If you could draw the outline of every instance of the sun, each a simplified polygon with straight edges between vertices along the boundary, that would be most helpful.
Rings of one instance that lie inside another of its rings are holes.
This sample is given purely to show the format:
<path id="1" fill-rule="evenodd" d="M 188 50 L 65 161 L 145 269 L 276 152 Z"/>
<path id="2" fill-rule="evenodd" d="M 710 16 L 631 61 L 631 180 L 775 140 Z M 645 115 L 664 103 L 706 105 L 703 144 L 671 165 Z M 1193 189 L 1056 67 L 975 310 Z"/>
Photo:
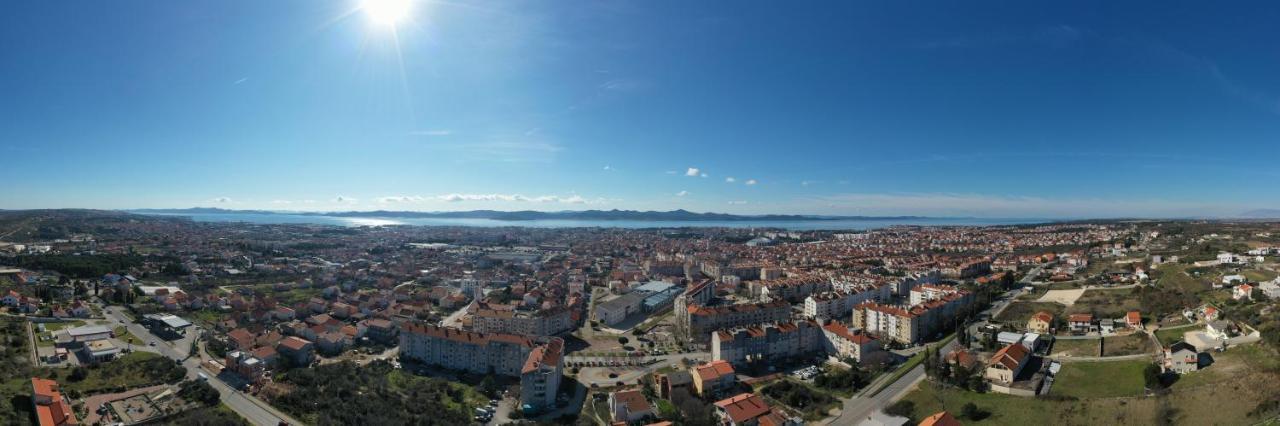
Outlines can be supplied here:
<path id="1" fill-rule="evenodd" d="M 375 22 L 381 25 L 386 25 L 393 26 L 398 22 L 404 19 L 409 13 L 411 0 L 363 0 L 361 7 L 370 18 Z"/>

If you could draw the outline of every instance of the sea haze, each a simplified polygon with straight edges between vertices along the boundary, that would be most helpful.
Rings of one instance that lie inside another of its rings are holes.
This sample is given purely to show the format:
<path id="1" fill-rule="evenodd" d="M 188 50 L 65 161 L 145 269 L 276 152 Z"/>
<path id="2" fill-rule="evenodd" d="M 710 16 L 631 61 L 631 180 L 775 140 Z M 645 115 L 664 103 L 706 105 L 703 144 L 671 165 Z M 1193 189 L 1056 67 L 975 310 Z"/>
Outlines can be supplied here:
<path id="1" fill-rule="evenodd" d="M 371 226 L 394 225 L 501 227 L 508 226 L 547 228 L 596 227 L 637 228 L 710 227 L 753 228 L 776 228 L 794 230 L 867 230 L 902 225 L 933 226 L 984 226 L 1044 223 L 1052 220 L 1030 218 L 960 218 L 907 216 L 897 217 L 844 217 L 788 215 L 750 216 L 693 213 L 681 211 L 661 212 L 612 211 L 608 212 L 540 212 L 536 215 L 511 215 L 518 212 L 498 212 L 482 211 L 427 213 L 413 212 L 352 212 L 318 213 L 225 210 L 219 209 L 148 209 L 129 212 L 149 215 L 186 217 L 199 222 L 239 222 L 261 224 L 302 223 L 347 226 Z M 537 218 L 512 218 L 528 216 Z"/>

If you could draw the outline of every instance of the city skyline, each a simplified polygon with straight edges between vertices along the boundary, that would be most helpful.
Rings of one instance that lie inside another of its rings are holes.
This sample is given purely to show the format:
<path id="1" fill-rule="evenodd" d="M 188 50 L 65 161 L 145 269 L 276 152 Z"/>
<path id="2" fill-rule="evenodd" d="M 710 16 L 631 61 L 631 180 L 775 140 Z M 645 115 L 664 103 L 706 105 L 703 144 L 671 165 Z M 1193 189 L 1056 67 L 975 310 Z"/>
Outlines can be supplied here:
<path id="1" fill-rule="evenodd" d="M 211 3 L 22 3 L 0 18 L 0 153 L 9 160 L 0 171 L 0 209 L 69 208 L 125 209 L 206 207 L 305 211 L 394 210 L 684 210 L 750 214 L 892 215 L 1065 218 L 1147 217 L 1235 217 L 1250 210 L 1280 208 L 1274 161 L 1280 148 L 1280 58 L 1268 44 L 1280 35 L 1277 9 L 1184 2 L 1071 5 L 1040 3 L 987 8 L 941 3 L 928 7 L 893 5 L 726 3 L 450 3 L 412 0 L 402 17 L 363 13 L 359 1 L 215 2 Z"/>

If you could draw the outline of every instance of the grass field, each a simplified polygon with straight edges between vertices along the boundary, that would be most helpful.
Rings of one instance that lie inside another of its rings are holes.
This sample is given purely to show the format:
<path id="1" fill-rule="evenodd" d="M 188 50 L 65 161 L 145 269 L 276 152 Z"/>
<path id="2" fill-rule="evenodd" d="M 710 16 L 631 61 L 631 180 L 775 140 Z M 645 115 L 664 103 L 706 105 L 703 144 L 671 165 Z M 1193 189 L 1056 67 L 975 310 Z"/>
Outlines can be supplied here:
<path id="1" fill-rule="evenodd" d="M 1103 340 L 1103 356 L 1118 356 L 1133 355 L 1145 353 L 1151 353 L 1154 349 L 1149 336 L 1145 333 L 1136 333 L 1126 336 L 1119 336 L 1105 337 Z"/>
<path id="2" fill-rule="evenodd" d="M 992 393 L 977 393 L 947 388 L 939 389 L 927 382 L 923 382 L 903 399 L 915 404 L 914 419 L 918 420 L 924 417 L 943 410 L 958 414 L 966 403 L 973 403 L 981 410 L 991 413 L 989 417 L 973 424 L 994 425 L 1041 425 L 1045 424 L 1062 425 L 1155 424 L 1156 403 L 1154 399 L 1129 398 L 1117 399 L 1074 400 L 1021 397 Z M 966 424 L 971 424 L 965 420 L 960 420 Z"/>
<path id="3" fill-rule="evenodd" d="M 1128 311 L 1140 310 L 1141 306 L 1139 298 L 1129 289 L 1104 290 L 1096 289 L 1086 291 L 1066 312 L 1071 313 L 1092 313 L 1096 316 L 1103 318 L 1116 318 L 1124 316 Z"/>
<path id="4" fill-rule="evenodd" d="M 1078 357 L 1087 356 L 1091 357 L 1095 356 L 1099 356 L 1099 351 L 1100 339 L 1057 339 L 1054 343 L 1051 355 L 1056 356 L 1069 356 Z"/>
<path id="5" fill-rule="evenodd" d="M 1047 311 L 1059 317 L 1067 308 L 1059 303 L 1042 302 L 1014 301 L 1006 309 L 993 319 L 994 321 L 1007 323 L 1018 324 L 1024 326 L 1033 314 L 1040 311 Z"/>
<path id="6" fill-rule="evenodd" d="M 1205 280 L 1193 277 L 1189 275 L 1185 272 L 1185 265 L 1173 264 L 1166 264 L 1160 266 L 1157 270 L 1159 274 L 1157 285 L 1177 289 L 1190 293 L 1197 293 L 1210 290 L 1212 289 L 1211 284 Z"/>
<path id="7" fill-rule="evenodd" d="M 1204 326 L 1196 326 L 1168 329 L 1159 329 L 1155 334 L 1161 345 L 1166 346 L 1183 339 L 1186 332 L 1193 331 L 1199 331 L 1204 330 Z"/>
<path id="8" fill-rule="evenodd" d="M 65 329 L 79 327 L 85 325 L 85 321 L 77 320 L 71 320 L 73 321 L 54 322 L 44 323 L 45 330 L 50 332 L 54 332 L 59 331 Z"/>
<path id="9" fill-rule="evenodd" d="M 1144 382 L 1143 369 L 1150 363 L 1146 361 L 1111 361 L 1109 362 L 1083 362 L 1065 363 L 1056 378 L 1050 394 L 1056 396 L 1087 398 L 1138 396 L 1144 392 Z"/>
<path id="10" fill-rule="evenodd" d="M 113 329 L 114 337 L 119 340 L 128 343 L 140 344 L 142 341 L 128 331 L 127 327 L 123 326 L 118 326 Z"/>
<path id="11" fill-rule="evenodd" d="M 76 391 L 84 395 L 109 392 L 116 392 L 128 389 L 178 381 L 185 376 L 185 369 L 177 365 L 171 360 L 160 355 L 147 352 L 133 352 L 124 355 L 113 361 L 85 369 L 88 374 L 83 380 L 75 381 L 67 379 L 68 369 L 59 369 L 62 373 L 59 381 L 63 389 L 70 391 Z M 44 370 L 45 374 L 54 370 Z"/>
<path id="12" fill-rule="evenodd" d="M 1270 271 L 1258 269 L 1251 270 L 1246 270 L 1240 273 L 1251 281 L 1260 282 L 1273 280 L 1277 277 L 1276 273 Z"/>
<path id="13" fill-rule="evenodd" d="M 1253 416 L 1247 414 L 1270 400 L 1280 399 L 1280 357 L 1271 349 L 1258 345 L 1236 346 L 1224 353 L 1211 353 L 1215 361 L 1203 370 L 1183 375 L 1171 388 L 1174 392 L 1167 398 L 1170 405 L 1178 408 L 1172 417 L 1175 424 L 1253 424 L 1280 413 L 1272 411 Z"/>

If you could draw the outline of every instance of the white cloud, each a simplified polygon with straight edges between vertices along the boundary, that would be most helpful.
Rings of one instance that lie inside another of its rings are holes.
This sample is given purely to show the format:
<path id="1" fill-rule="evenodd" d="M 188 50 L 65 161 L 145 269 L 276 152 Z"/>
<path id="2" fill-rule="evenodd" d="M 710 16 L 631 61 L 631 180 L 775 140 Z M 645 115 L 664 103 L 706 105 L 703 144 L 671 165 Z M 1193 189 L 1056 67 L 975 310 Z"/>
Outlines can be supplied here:
<path id="1" fill-rule="evenodd" d="M 726 177 L 725 180 L 726 183 L 732 183 L 736 182 L 736 179 L 733 177 Z"/>
<path id="2" fill-rule="evenodd" d="M 730 205 L 744 205 L 748 204 L 748 202 L 744 200 L 732 200 L 727 202 Z"/>
<path id="3" fill-rule="evenodd" d="M 331 200 L 331 201 L 335 203 L 344 204 L 354 204 L 358 202 L 358 199 L 354 198 L 347 197 L 340 195 Z"/>
<path id="4" fill-rule="evenodd" d="M 747 185 L 755 185 L 758 183 L 757 180 L 753 179 L 749 179 L 744 183 Z"/>
<path id="5" fill-rule="evenodd" d="M 691 167 L 690 166 L 685 173 L 685 175 L 691 177 L 695 177 L 699 175 L 701 171 L 697 168 Z"/>
<path id="6" fill-rule="evenodd" d="M 215 203 L 223 203 L 223 204 L 232 202 L 232 199 L 228 197 L 217 197 L 211 200 L 211 201 Z"/>
<path id="7" fill-rule="evenodd" d="M 376 199 L 378 203 L 384 204 L 397 203 L 402 203 L 421 202 L 425 200 L 422 196 L 388 196 L 386 197 L 381 197 Z"/>
<path id="8" fill-rule="evenodd" d="M 276 199 L 278 200 L 273 200 L 272 199 L 271 204 L 282 205 L 288 205 L 293 203 L 292 201 L 288 200 Z"/>
<path id="9" fill-rule="evenodd" d="M 614 170 L 609 165 L 605 165 L 603 168 L 603 170 L 608 171 Z"/>
<path id="10" fill-rule="evenodd" d="M 675 194 L 678 197 L 682 197 L 686 196 L 690 194 L 688 191 L 683 190 Z"/>
<path id="11" fill-rule="evenodd" d="M 665 171 L 665 174 L 672 175 L 674 175 L 678 173 L 677 171 L 673 170 L 672 170 Z"/>
<path id="12" fill-rule="evenodd" d="M 246 76 L 245 78 L 241 78 L 232 83 L 232 85 L 238 85 L 247 81 L 248 79 Z"/>
<path id="13" fill-rule="evenodd" d="M 452 135 L 453 131 L 445 129 L 433 129 L 431 130 L 424 130 L 414 131 L 410 132 L 410 135 L 417 136 L 430 136 L 435 137 Z"/>
<path id="14" fill-rule="evenodd" d="M 705 178 L 706 178 L 709 176 L 705 173 L 700 173 L 700 177 Z"/>
<path id="15" fill-rule="evenodd" d="M 450 202 L 492 202 L 496 201 L 507 202 L 559 203 L 572 204 L 598 204 L 607 203 L 609 200 L 602 198 L 588 199 L 576 194 L 568 196 L 545 195 L 532 197 L 519 194 L 465 194 L 453 193 L 434 197 L 435 200 Z"/>

